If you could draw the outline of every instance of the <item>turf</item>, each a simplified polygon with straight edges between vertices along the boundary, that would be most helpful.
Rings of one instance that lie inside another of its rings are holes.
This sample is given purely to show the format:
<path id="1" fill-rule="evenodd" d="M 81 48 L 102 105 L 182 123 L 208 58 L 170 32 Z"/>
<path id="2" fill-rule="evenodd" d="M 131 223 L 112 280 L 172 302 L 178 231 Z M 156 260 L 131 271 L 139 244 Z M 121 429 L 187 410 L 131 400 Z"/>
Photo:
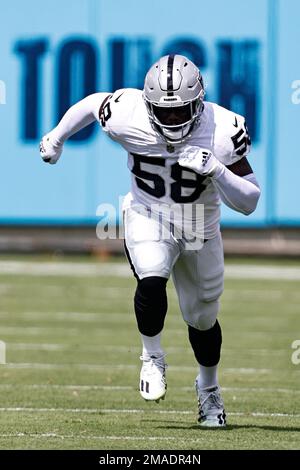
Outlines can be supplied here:
<path id="1" fill-rule="evenodd" d="M 173 285 L 168 283 L 169 309 L 163 341 L 168 363 L 168 390 L 166 400 L 160 404 L 144 402 L 139 396 L 138 386 L 140 343 L 132 308 L 135 281 L 132 277 L 106 276 L 88 276 L 58 275 L 44 276 L 31 275 L 30 268 L 26 274 L 0 274 L 0 339 L 6 343 L 6 365 L 0 365 L 1 422 L 0 449 L 253 449 L 300 449 L 300 365 L 291 364 L 292 342 L 300 337 L 299 281 L 289 280 L 227 279 L 222 302 L 220 320 L 223 330 L 223 353 L 220 368 L 220 381 L 228 415 L 228 427 L 224 430 L 204 430 L 199 428 L 196 421 L 197 407 L 193 386 L 197 368 L 187 340 L 187 329 L 181 318 Z M 46 259 L 35 257 L 33 262 L 43 263 Z M 96 261 L 84 259 L 93 266 Z M 74 272 L 79 261 L 74 260 Z M 22 263 L 26 263 L 26 258 L 19 259 Z M 6 262 L 13 259 L 5 257 Z"/>

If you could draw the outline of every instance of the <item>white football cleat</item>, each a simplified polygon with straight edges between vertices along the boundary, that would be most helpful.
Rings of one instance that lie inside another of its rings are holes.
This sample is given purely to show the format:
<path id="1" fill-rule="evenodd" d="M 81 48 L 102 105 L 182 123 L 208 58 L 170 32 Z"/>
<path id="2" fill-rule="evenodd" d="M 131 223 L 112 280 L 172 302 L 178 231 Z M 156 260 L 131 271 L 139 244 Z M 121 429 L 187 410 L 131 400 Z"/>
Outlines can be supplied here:
<path id="1" fill-rule="evenodd" d="M 198 376 L 197 376 L 195 385 L 198 399 L 199 413 L 198 421 L 201 427 L 226 427 L 226 417 L 223 400 L 222 400 L 219 386 L 216 386 L 204 389 L 200 389 L 198 383 Z"/>
<path id="2" fill-rule="evenodd" d="M 148 401 L 155 401 L 158 403 L 160 399 L 164 399 L 166 393 L 167 387 L 165 372 L 167 366 L 164 360 L 164 354 L 158 356 L 152 355 L 149 357 L 145 357 L 141 356 L 140 358 L 143 362 L 142 368 L 140 374 L 140 384 L 139 388 L 141 396 Z"/>

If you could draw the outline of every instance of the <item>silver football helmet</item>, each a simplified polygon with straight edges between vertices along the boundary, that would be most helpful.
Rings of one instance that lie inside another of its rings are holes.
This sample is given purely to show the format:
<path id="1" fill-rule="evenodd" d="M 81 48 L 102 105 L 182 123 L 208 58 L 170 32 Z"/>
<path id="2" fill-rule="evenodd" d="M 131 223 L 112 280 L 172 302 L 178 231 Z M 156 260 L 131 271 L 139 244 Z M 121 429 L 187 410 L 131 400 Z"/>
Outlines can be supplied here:
<path id="1" fill-rule="evenodd" d="M 164 56 L 150 68 L 146 76 L 144 85 L 143 96 L 151 123 L 156 130 L 170 143 L 177 143 L 181 142 L 191 133 L 203 110 L 204 88 L 202 76 L 196 65 L 184 56 L 175 54 Z"/>

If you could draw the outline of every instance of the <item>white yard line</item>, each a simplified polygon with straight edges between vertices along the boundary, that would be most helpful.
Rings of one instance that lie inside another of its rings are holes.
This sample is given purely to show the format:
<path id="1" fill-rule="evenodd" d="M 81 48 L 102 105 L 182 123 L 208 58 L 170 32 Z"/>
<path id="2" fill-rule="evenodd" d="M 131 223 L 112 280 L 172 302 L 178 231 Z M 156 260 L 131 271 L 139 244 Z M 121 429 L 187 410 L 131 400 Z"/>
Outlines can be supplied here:
<path id="1" fill-rule="evenodd" d="M 161 436 L 163 437 L 155 436 L 110 436 L 80 435 L 63 435 L 55 433 L 32 434 L 18 433 L 12 434 L 0 434 L 0 438 L 20 438 L 24 437 L 29 438 L 35 438 L 40 439 L 47 438 L 45 439 L 54 438 L 63 440 L 66 439 L 101 440 L 114 440 L 139 441 L 186 441 L 185 437 L 181 438 L 172 436 Z M 205 438 L 189 438 L 189 442 L 203 442 Z"/>
<path id="2" fill-rule="evenodd" d="M 275 388 L 269 387 L 271 388 L 258 387 L 260 388 L 252 387 L 221 387 L 222 391 L 226 392 L 230 392 L 255 393 L 270 393 L 275 394 L 273 393 L 294 394 L 300 394 L 300 390 L 295 390 L 284 388 Z"/>
<path id="3" fill-rule="evenodd" d="M 300 268 L 296 267 L 288 266 L 278 266 L 256 265 L 246 264 L 241 265 L 225 264 L 225 277 L 229 279 L 251 279 L 274 280 L 281 281 L 283 280 L 296 281 L 300 280 Z"/>
<path id="4" fill-rule="evenodd" d="M 112 322 L 116 321 L 117 322 L 121 321 L 124 322 L 131 322 L 135 323 L 134 315 L 124 310 L 124 313 L 115 313 L 117 312 L 109 313 L 104 312 L 94 313 L 66 312 L 21 312 L 12 314 L 8 312 L 0 312 L 0 320 L 9 319 L 13 318 L 15 320 L 17 319 L 30 320 L 42 322 L 63 321 L 94 322 L 103 322 L 103 320 L 108 320 Z"/>
<path id="5" fill-rule="evenodd" d="M 2 324 L 0 329 L 2 338 L 7 334 L 15 335 L 40 335 L 44 334 L 51 335 L 56 335 L 62 332 L 64 336 L 75 335 L 82 336 L 82 325 L 68 327 L 64 326 L 21 326 L 2 326 Z M 112 326 L 103 326 L 101 324 L 94 326 L 93 330 L 97 332 L 97 335 L 107 336 L 107 332 L 112 332 Z M 177 328 L 168 328 L 168 333 L 180 335 L 185 337 L 186 333 L 185 324 L 181 327 Z M 247 331 L 247 335 L 254 334 L 259 334 L 255 331 Z M 121 329 L 121 334 L 126 335 L 126 331 Z M 132 317 L 131 321 L 135 326 L 135 321 Z M 277 332 L 283 334 L 286 332 Z M 125 323 L 127 323 L 125 316 Z M 262 331 L 260 334 L 264 334 Z M 118 321 L 120 322 L 120 318 Z"/>
<path id="6" fill-rule="evenodd" d="M 72 390 L 95 391 L 136 391 L 138 387 L 131 386 L 97 385 L 63 384 L 2 384 L 0 386 L 0 390 L 11 389 L 40 390 L 38 389 L 59 390 Z M 300 390 L 296 390 L 284 388 L 268 388 L 258 387 L 260 388 L 252 387 L 221 387 L 222 391 L 226 393 L 232 392 L 245 393 L 267 393 L 300 394 Z M 194 392 L 194 387 L 181 386 L 179 387 L 172 387 L 178 391 Z"/>
<path id="7" fill-rule="evenodd" d="M 0 412 L 28 412 L 30 413 L 35 412 L 44 413 L 51 412 L 49 413 L 55 412 L 78 413 L 99 414 L 103 413 L 108 414 L 114 414 L 118 413 L 123 414 L 142 414 L 146 413 L 165 414 L 177 414 L 175 413 L 184 414 L 195 414 L 191 411 L 161 410 L 155 410 L 133 409 L 112 409 L 90 408 L 53 408 L 55 407 L 47 408 L 23 407 L 0 407 Z"/>
<path id="8" fill-rule="evenodd" d="M 16 388 L 20 389 L 37 390 L 41 389 L 67 390 L 81 390 L 90 391 L 94 390 L 99 391 L 99 390 L 106 391 L 104 390 L 111 391 L 123 391 L 128 390 L 132 391 L 137 390 L 137 387 L 129 386 L 120 386 L 98 385 L 79 385 L 47 384 L 0 384 L 0 389 L 12 389 Z"/>
<path id="9" fill-rule="evenodd" d="M 37 276 L 70 276 L 74 277 L 99 276 L 108 276 L 131 277 L 132 275 L 129 266 L 125 263 L 111 263 L 107 262 L 98 264 L 94 263 L 66 262 L 54 262 L 12 261 L 0 261 L 0 274 L 17 274 Z M 292 266 L 278 266 L 247 264 L 238 265 L 232 264 L 226 264 L 225 271 L 227 279 L 269 279 L 281 281 L 284 280 L 300 280 L 300 268 Z"/>
<path id="10" fill-rule="evenodd" d="M 0 261 L 0 274 L 17 274 L 37 276 L 64 276 L 81 277 L 108 276 L 131 277 L 130 267 L 125 263 L 103 263 L 95 264 L 91 263 L 67 262 L 51 262 L 13 261 Z"/>
<path id="11" fill-rule="evenodd" d="M 71 350 L 76 348 L 76 346 L 69 346 L 64 344 L 46 343 L 12 343 L 8 342 L 10 343 L 6 343 L 6 347 L 7 351 L 10 350 L 31 351 L 29 350 L 38 351 L 65 351 L 71 349 Z"/>
<path id="12" fill-rule="evenodd" d="M 0 412 L 32 412 L 47 413 L 58 412 L 73 413 L 104 414 L 145 414 L 149 413 L 154 414 L 191 415 L 194 414 L 194 411 L 179 410 L 160 410 L 130 409 L 123 409 L 87 408 L 46 408 L 24 407 L 0 407 Z M 229 417 L 230 416 L 240 416 L 269 417 L 279 417 L 300 418 L 300 414 L 278 413 L 249 412 L 248 412 L 233 412 L 227 413 Z"/>
<path id="13" fill-rule="evenodd" d="M 57 326 L 1 326 L 0 330 L 2 339 L 7 335 L 27 336 L 52 335 L 56 336 L 63 333 L 63 336 L 75 336 L 82 337 L 82 325 L 74 326 L 74 323 L 70 327 L 65 325 Z M 290 336 L 290 331 L 278 330 L 274 331 L 266 330 L 262 331 L 252 330 L 246 330 L 244 334 L 238 331 L 233 332 L 239 337 L 243 334 L 248 338 L 251 336 L 257 337 L 261 336 L 266 337 L 266 335 L 281 336 Z M 101 322 L 93 327 L 93 333 L 96 334 L 99 338 L 107 337 L 108 333 L 112 333 L 112 329 L 111 325 L 102 326 Z M 176 335 L 186 338 L 186 331 L 184 323 L 177 328 L 173 327 L 179 323 L 174 322 L 171 328 L 167 329 L 169 335 Z M 135 326 L 135 321 L 133 318 L 127 322 L 125 314 L 124 323 L 131 323 Z M 126 330 L 121 328 L 119 334 L 126 336 Z M 6 338 L 7 344 L 9 342 Z M 119 320 L 120 324 L 121 320 Z"/>
<path id="14" fill-rule="evenodd" d="M 65 364 L 43 363 L 8 363 L 2 366 L 7 367 L 11 369 L 30 369 L 53 370 L 60 369 L 65 370 L 75 368 L 82 370 L 89 370 L 93 371 L 102 370 L 112 370 L 135 369 L 139 366 L 135 365 L 125 364 L 114 365 L 84 364 L 75 364 L 77 363 L 71 364 L 72 363 Z"/>
<path id="15" fill-rule="evenodd" d="M 1 326 L 1 335 L 2 337 L 9 334 L 14 335 L 19 335 L 23 336 L 32 335 L 32 336 L 39 335 L 52 335 L 50 334 L 56 335 L 62 332 L 64 336 L 75 335 L 79 335 L 81 331 L 82 331 L 80 327 L 75 328 L 73 327 L 68 328 L 62 327 L 32 327 L 24 326 L 20 327 L 12 326 Z M 99 332 L 104 329 L 99 327 Z"/>
<path id="16" fill-rule="evenodd" d="M 28 343 L 6 342 L 6 346 L 7 350 L 27 350 L 61 351 L 71 351 L 79 349 L 80 353 L 85 352 L 96 352 L 100 353 L 104 351 L 120 353 L 134 353 L 138 354 L 141 352 L 141 348 L 137 346 L 127 346 L 95 344 L 88 344 L 82 343 L 78 349 L 78 345 L 58 343 Z M 245 356 L 250 355 L 268 356 L 282 356 L 287 354 L 287 350 L 285 349 L 270 350 L 262 348 L 264 349 L 248 349 L 244 352 Z M 190 347 L 181 347 L 167 347 L 167 353 L 170 354 L 183 353 L 192 355 L 192 351 Z M 241 354 L 238 349 L 223 348 L 223 354 Z"/>
<path id="17" fill-rule="evenodd" d="M 232 412 L 230 413 L 225 413 L 229 416 L 244 416 L 263 417 L 283 417 L 300 418 L 300 414 L 277 413 L 273 413 L 255 412 L 248 413 L 246 412 Z"/>
<path id="18" fill-rule="evenodd" d="M 141 347 L 122 346 L 118 346 L 114 347 L 113 345 L 91 344 L 91 345 L 83 343 L 78 346 L 73 344 L 41 343 L 18 343 L 6 342 L 7 351 L 12 350 L 16 350 L 25 351 L 29 350 L 40 351 L 80 351 L 80 353 L 85 352 L 95 352 L 100 353 L 104 351 L 120 353 L 133 353 L 140 354 L 141 352 Z M 168 350 L 168 352 L 189 352 L 189 350 L 185 348 L 179 349 L 174 348 L 173 347 L 174 351 Z"/>
<path id="19" fill-rule="evenodd" d="M 51 363 L 8 363 L 2 366 L 7 367 L 11 369 L 43 369 L 47 370 L 64 369 L 76 368 L 84 370 L 105 370 L 109 369 L 112 371 L 116 370 L 133 369 L 138 369 L 140 366 L 136 364 L 120 364 L 116 365 L 112 364 L 87 364 L 69 363 L 65 364 L 63 363 L 59 364 Z M 273 373 L 276 369 L 254 368 L 223 368 L 223 373 L 255 374 L 266 374 Z M 197 371 L 197 366 L 169 366 L 169 370 L 185 372 L 186 371 Z"/>
<path id="20" fill-rule="evenodd" d="M 230 373 L 249 374 L 267 374 L 275 372 L 275 369 L 265 368 L 223 368 L 223 373 Z"/>

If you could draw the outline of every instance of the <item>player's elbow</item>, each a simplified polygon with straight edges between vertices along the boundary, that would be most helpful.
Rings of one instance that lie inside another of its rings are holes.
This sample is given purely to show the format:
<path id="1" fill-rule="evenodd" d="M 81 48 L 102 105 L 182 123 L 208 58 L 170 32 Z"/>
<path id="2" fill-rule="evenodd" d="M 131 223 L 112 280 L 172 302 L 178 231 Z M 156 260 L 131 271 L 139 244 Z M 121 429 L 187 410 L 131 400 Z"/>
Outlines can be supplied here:
<path id="1" fill-rule="evenodd" d="M 253 213 L 256 209 L 260 196 L 261 192 L 259 187 L 255 185 L 253 185 L 251 192 L 245 200 L 245 202 L 244 206 L 241 211 L 243 214 L 247 216 Z"/>

